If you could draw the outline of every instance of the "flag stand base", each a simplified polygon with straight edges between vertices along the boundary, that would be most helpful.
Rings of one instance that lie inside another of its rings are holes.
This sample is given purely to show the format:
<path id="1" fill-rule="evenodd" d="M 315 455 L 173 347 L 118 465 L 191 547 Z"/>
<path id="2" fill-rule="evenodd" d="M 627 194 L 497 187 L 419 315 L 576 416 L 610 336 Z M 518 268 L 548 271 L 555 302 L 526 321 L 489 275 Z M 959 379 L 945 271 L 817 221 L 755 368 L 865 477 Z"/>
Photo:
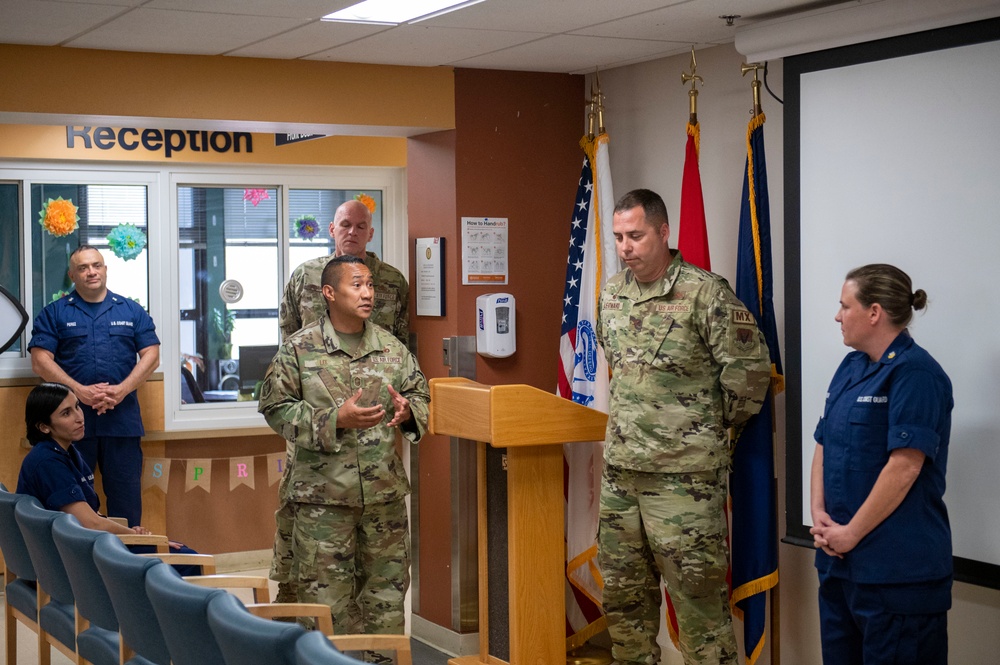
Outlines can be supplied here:
<path id="1" fill-rule="evenodd" d="M 590 644 L 585 644 L 567 653 L 566 661 L 568 665 L 609 665 L 613 661 L 610 650 L 602 647 Z"/>

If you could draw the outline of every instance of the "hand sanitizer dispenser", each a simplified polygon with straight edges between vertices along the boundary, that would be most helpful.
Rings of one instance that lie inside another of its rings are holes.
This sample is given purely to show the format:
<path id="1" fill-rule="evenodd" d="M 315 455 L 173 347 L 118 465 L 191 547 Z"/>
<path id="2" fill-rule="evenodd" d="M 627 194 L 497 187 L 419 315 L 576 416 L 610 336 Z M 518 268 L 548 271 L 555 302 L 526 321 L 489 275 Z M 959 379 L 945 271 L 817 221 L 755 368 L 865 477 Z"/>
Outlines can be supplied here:
<path id="1" fill-rule="evenodd" d="M 477 332 L 476 336 L 477 346 L 477 351 L 481 356 L 500 358 L 511 356 L 516 351 L 515 332 L 515 299 L 510 293 L 494 293 L 477 296 Z"/>

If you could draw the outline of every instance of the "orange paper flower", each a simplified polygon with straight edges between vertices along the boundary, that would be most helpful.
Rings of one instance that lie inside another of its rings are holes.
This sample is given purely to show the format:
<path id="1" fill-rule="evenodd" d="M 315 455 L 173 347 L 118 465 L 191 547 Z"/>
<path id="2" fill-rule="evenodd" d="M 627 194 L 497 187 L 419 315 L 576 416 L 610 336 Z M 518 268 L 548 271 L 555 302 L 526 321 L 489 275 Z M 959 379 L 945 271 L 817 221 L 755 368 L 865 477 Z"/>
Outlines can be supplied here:
<path id="1" fill-rule="evenodd" d="M 368 208 L 371 213 L 374 213 L 377 205 L 375 199 L 367 194 L 362 193 L 355 196 L 355 200 L 357 200 L 361 202 Z"/>
<path id="2" fill-rule="evenodd" d="M 52 235 L 58 237 L 69 235 L 77 229 L 79 217 L 77 213 L 78 209 L 71 201 L 59 197 L 55 199 L 49 199 L 40 214 L 40 224 Z"/>

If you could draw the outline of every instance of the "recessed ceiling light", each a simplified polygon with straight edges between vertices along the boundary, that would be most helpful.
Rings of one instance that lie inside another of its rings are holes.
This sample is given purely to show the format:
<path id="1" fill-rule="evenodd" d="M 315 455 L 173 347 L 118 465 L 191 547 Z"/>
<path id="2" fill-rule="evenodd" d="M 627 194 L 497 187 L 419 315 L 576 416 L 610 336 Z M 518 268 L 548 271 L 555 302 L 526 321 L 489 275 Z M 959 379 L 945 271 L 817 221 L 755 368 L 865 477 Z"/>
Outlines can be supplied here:
<path id="1" fill-rule="evenodd" d="M 357 4 L 325 16 L 321 20 L 328 21 L 390 25 L 425 20 L 485 1 L 481 0 L 365 0 Z"/>

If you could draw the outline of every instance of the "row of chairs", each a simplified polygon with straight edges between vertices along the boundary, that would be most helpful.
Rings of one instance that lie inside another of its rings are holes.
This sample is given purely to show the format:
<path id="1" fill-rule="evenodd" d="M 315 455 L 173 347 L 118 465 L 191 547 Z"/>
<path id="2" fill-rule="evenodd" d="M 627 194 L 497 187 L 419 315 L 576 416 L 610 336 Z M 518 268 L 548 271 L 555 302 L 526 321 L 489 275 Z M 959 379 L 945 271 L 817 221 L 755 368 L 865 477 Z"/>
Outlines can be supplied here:
<path id="1" fill-rule="evenodd" d="M 132 553 L 118 536 L 82 527 L 73 516 L 44 509 L 34 497 L 10 493 L 0 483 L 0 546 L 4 564 L 6 665 L 16 665 L 18 621 L 37 634 L 39 665 L 50 665 L 52 646 L 78 664 L 112 665 L 355 665 L 359 662 L 341 652 L 360 650 L 395 650 L 397 665 L 412 665 L 408 636 L 372 635 L 333 636 L 329 607 L 309 604 L 270 604 L 266 578 L 208 575 L 182 578 L 169 563 L 193 562 L 202 566 L 202 572 L 215 573 L 214 562 L 210 555 L 179 555 L 166 552 L 166 539 L 161 536 L 151 539 L 165 550 L 152 557 Z M 247 605 L 220 587 L 253 587 L 255 603 Z M 318 630 L 308 631 L 296 623 L 270 620 L 281 617 L 312 617 Z"/>

